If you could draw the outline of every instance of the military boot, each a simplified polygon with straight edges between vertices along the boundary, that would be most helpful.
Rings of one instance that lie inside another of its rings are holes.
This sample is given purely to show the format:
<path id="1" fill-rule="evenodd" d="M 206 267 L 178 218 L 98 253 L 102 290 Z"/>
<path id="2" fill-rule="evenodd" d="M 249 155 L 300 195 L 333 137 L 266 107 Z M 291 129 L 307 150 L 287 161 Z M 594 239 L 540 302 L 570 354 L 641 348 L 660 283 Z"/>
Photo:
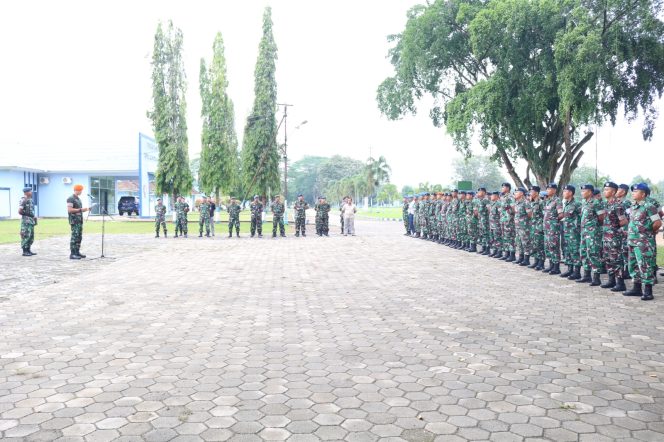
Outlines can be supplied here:
<path id="1" fill-rule="evenodd" d="M 155 237 L 155 238 L 159 238 L 159 231 L 157 231 Z"/>
<path id="2" fill-rule="evenodd" d="M 483 248 L 482 255 L 486 256 L 490 256 L 490 247 L 488 246 L 483 246 Z"/>
<path id="3" fill-rule="evenodd" d="M 540 258 L 538 261 L 537 266 L 533 269 L 536 271 L 542 271 L 544 268 L 545 261 L 544 258 Z"/>
<path id="4" fill-rule="evenodd" d="M 530 264 L 530 256 L 526 254 L 523 258 L 521 263 L 518 265 L 523 266 L 529 266 Z"/>
<path id="5" fill-rule="evenodd" d="M 552 271 L 553 269 L 553 265 L 554 265 L 552 261 L 550 259 L 549 261 L 549 267 L 548 267 L 543 270 L 544 273 L 548 273 Z M 544 262 L 543 263 L 544 265 Z"/>
<path id="6" fill-rule="evenodd" d="M 31 255 L 38 255 L 30 249 L 32 248 L 30 247 L 28 247 L 28 251 L 30 254 Z"/>
<path id="7" fill-rule="evenodd" d="M 549 273 L 549 275 L 557 275 L 561 274 L 560 269 L 560 263 L 554 263 L 553 266 L 552 270 Z"/>
<path id="8" fill-rule="evenodd" d="M 569 265 L 568 264 L 568 268 L 566 272 L 560 274 L 560 277 L 565 278 L 567 278 L 573 274 L 573 266 Z"/>
<path id="9" fill-rule="evenodd" d="M 513 260 L 513 264 L 518 265 L 520 265 L 524 258 L 524 257 L 523 253 L 520 253 L 518 259 Z"/>
<path id="10" fill-rule="evenodd" d="M 81 258 L 86 258 L 86 255 L 85 255 L 81 253 L 80 252 L 80 247 L 75 250 L 76 255 L 80 257 Z"/>
<path id="11" fill-rule="evenodd" d="M 577 283 L 588 283 L 592 282 L 591 273 L 591 271 L 589 270 L 584 270 L 584 274 L 583 278 L 576 280 Z"/>
<path id="12" fill-rule="evenodd" d="M 630 274 L 629 271 L 628 266 L 624 266 L 622 274 L 624 276 L 622 276 L 624 280 L 628 280 L 632 279 Z"/>
<path id="13" fill-rule="evenodd" d="M 569 280 L 577 280 L 581 279 L 581 275 L 580 272 L 581 266 L 576 266 L 575 265 L 573 274 L 568 277 Z"/>
<path id="14" fill-rule="evenodd" d="M 168 231 L 164 230 L 164 238 L 167 238 L 167 232 Z"/>
<path id="15" fill-rule="evenodd" d="M 608 289 L 615 287 L 616 283 L 616 279 L 615 274 L 609 274 L 609 278 L 607 282 L 607 283 L 601 285 L 600 287 L 605 289 L 609 288 Z"/>
<path id="16" fill-rule="evenodd" d="M 24 248 L 26 247 L 22 248 L 23 251 L 22 256 L 32 256 L 32 255 L 28 250 L 28 248 Z"/>
<path id="17" fill-rule="evenodd" d="M 590 286 L 601 286 L 601 284 L 600 273 L 596 272 L 593 272 L 592 275 L 592 280 Z"/>
<path id="18" fill-rule="evenodd" d="M 645 288 L 642 298 L 641 296 L 641 300 L 646 301 L 653 300 L 652 286 L 651 284 L 647 284 L 646 283 Z"/>
<path id="19" fill-rule="evenodd" d="M 533 269 L 537 267 L 539 263 L 539 258 L 535 258 L 533 261 L 533 263 L 529 265 L 528 266 L 527 268 Z"/>
<path id="20" fill-rule="evenodd" d="M 477 244 L 475 243 L 471 243 L 470 252 L 473 253 L 477 253 Z"/>
<path id="21" fill-rule="evenodd" d="M 617 276 L 616 281 L 614 288 L 609 289 L 613 292 L 622 292 L 626 291 L 626 289 L 623 278 Z"/>
<path id="22" fill-rule="evenodd" d="M 516 258 L 515 257 L 515 251 L 511 251 L 510 253 L 509 251 L 509 254 L 508 258 L 504 261 L 509 262 L 514 262 Z"/>
<path id="23" fill-rule="evenodd" d="M 632 289 L 629 290 L 623 293 L 624 296 L 643 296 L 642 289 L 642 284 L 639 282 L 634 282 L 633 285 Z"/>

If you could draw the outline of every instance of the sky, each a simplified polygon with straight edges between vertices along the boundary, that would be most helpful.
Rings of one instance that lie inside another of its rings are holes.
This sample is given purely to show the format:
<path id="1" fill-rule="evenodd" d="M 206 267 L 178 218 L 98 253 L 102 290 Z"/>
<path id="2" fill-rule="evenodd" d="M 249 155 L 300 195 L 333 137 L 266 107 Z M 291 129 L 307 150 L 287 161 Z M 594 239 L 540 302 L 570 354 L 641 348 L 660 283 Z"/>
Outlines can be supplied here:
<path id="1" fill-rule="evenodd" d="M 64 156 L 85 154 L 86 150 L 108 149 L 109 154 L 137 149 L 138 132 L 152 134 L 152 125 L 145 112 L 151 107 L 151 52 L 157 22 L 171 20 L 183 31 L 185 68 L 188 77 L 187 112 L 190 159 L 200 152 L 200 99 L 198 91 L 198 73 L 201 56 L 209 61 L 216 32 L 221 32 L 225 42 L 230 96 L 235 105 L 237 131 L 240 136 L 253 102 L 253 75 L 260 37 L 263 8 L 269 4 L 273 10 L 273 30 L 278 49 L 277 74 L 279 102 L 293 104 L 288 117 L 288 150 L 291 163 L 307 155 L 346 155 L 362 160 L 383 155 L 392 167 L 392 181 L 399 186 L 424 182 L 448 184 L 453 180 L 452 159 L 460 157 L 444 129 L 432 126 L 425 99 L 417 115 L 390 122 L 377 111 L 376 87 L 393 72 L 386 55 L 390 46 L 386 36 L 402 31 L 408 9 L 419 2 L 411 0 L 341 0 L 330 2 L 311 0 L 117 1 L 38 1 L 6 2 L 0 3 L 0 53 L 3 67 L 0 71 L 0 152 L 18 148 L 35 157 L 46 151 Z M 582 165 L 595 166 L 595 148 L 599 170 L 624 183 L 639 173 L 657 182 L 664 178 L 664 116 L 660 116 L 652 142 L 642 140 L 640 121 L 630 124 L 621 119 L 616 126 L 602 125 L 587 148 Z"/>

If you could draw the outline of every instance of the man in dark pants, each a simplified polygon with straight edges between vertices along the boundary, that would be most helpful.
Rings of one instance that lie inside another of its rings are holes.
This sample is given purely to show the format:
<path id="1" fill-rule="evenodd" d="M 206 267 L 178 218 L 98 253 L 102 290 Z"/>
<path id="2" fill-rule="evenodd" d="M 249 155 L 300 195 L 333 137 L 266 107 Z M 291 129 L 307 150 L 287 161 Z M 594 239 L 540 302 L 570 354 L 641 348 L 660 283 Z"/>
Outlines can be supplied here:
<path id="1" fill-rule="evenodd" d="M 80 254 L 80 247 L 82 239 L 83 223 L 83 218 L 82 214 L 89 211 L 89 208 L 84 208 L 79 197 L 83 190 L 83 185 L 77 183 L 74 187 L 74 194 L 67 199 L 67 207 L 69 222 L 71 228 L 70 251 L 70 259 L 78 260 L 87 256 Z"/>

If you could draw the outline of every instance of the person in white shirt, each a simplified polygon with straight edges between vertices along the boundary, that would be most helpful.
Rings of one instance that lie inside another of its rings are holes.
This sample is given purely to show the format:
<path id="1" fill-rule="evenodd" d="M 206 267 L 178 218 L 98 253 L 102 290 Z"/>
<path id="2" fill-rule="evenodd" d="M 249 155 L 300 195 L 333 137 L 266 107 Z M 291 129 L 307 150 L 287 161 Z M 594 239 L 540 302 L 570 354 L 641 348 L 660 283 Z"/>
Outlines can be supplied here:
<path id="1" fill-rule="evenodd" d="M 414 214 L 415 216 L 415 206 L 416 202 L 414 197 L 410 196 L 409 195 L 408 216 L 409 226 L 409 230 L 411 235 L 415 235 Z"/>
<path id="2" fill-rule="evenodd" d="M 342 207 L 342 211 L 344 230 L 344 236 L 350 235 L 355 236 L 354 219 L 357 208 L 353 202 L 352 198 L 348 196 L 346 203 Z"/>

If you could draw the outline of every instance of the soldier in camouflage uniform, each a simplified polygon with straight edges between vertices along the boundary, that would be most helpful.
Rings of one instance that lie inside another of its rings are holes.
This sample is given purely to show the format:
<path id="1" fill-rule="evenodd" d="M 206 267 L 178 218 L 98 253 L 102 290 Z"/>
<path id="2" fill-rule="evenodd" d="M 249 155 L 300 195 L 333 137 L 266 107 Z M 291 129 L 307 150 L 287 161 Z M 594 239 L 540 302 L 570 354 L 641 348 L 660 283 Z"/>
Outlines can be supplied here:
<path id="1" fill-rule="evenodd" d="M 479 233 L 479 222 L 478 217 L 475 211 L 475 192 L 469 190 L 466 195 L 466 221 L 467 241 L 468 245 L 465 250 L 472 253 L 477 253 L 477 244 Z"/>
<path id="2" fill-rule="evenodd" d="M 502 184 L 500 204 L 501 218 L 501 236 L 503 243 L 503 249 L 504 255 L 500 258 L 507 262 L 513 262 L 515 259 L 515 236 L 514 213 L 514 198 L 510 195 L 511 189 L 511 184 L 507 182 Z"/>
<path id="3" fill-rule="evenodd" d="M 422 234 L 421 237 L 423 239 L 428 239 L 429 231 L 429 223 L 428 212 L 430 207 L 430 203 L 429 199 L 430 195 L 428 192 L 423 195 L 423 199 L 420 205 L 420 218 Z"/>
<path id="4" fill-rule="evenodd" d="M 625 280 L 631 279 L 628 269 L 628 260 L 629 262 L 627 239 L 628 231 L 627 231 L 629 220 L 629 213 L 631 206 L 631 195 L 627 195 L 630 191 L 630 187 L 625 184 L 620 184 L 616 196 L 617 199 L 623 207 L 623 211 L 627 223 L 621 228 L 622 238 L 621 242 L 622 246 L 621 254 L 621 258 L 623 266 L 621 270 L 621 281 L 617 280 L 617 286 L 621 287 L 615 287 L 610 291 L 623 291 L 627 289 L 623 287 Z M 622 286 L 620 285 L 622 281 Z"/>
<path id="5" fill-rule="evenodd" d="M 315 207 L 316 215 L 315 221 L 316 227 L 316 232 L 318 236 L 329 236 L 329 217 L 330 205 L 326 202 L 326 198 L 322 195 Z"/>
<path id="6" fill-rule="evenodd" d="M 640 296 L 643 301 L 653 300 L 652 287 L 655 280 L 655 267 L 653 260 L 657 253 L 654 238 L 662 223 L 659 207 L 647 199 L 649 188 L 644 182 L 632 186 L 632 195 L 633 203 L 630 209 L 630 218 L 628 227 L 629 269 L 633 279 L 633 288 L 623 294 L 627 296 Z"/>
<path id="7" fill-rule="evenodd" d="M 448 215 L 450 207 L 451 194 L 448 192 L 444 193 L 443 203 L 441 207 L 440 217 L 441 219 L 441 235 L 442 235 L 440 243 L 447 245 L 450 240 L 448 219 Z"/>
<path id="8" fill-rule="evenodd" d="M 409 234 L 410 236 L 410 231 L 408 215 L 409 200 L 408 197 L 404 196 L 402 206 L 402 217 L 404 225 L 405 231 L 406 231 L 404 235 L 408 236 Z M 296 235 L 297 237 L 297 232 Z"/>
<path id="9" fill-rule="evenodd" d="M 530 230 L 529 205 L 525 196 L 526 190 L 522 187 L 518 187 L 515 191 L 514 216 L 515 222 L 515 248 L 519 255 L 519 259 L 515 260 L 514 263 L 519 265 L 527 260 L 529 266 L 530 241 L 529 243 Z"/>
<path id="10" fill-rule="evenodd" d="M 32 199 L 32 187 L 28 186 L 23 188 L 24 196 L 20 199 L 18 212 L 21 217 L 20 233 L 21 243 L 21 247 L 23 251 L 22 256 L 32 256 L 37 254 L 30 250 L 34 240 L 34 228 L 37 224 L 37 216 L 36 218 L 34 203 Z"/>
<path id="11" fill-rule="evenodd" d="M 83 186 L 77 183 L 74 187 L 74 194 L 67 199 L 67 208 L 69 223 L 71 228 L 70 251 L 70 259 L 78 260 L 87 257 L 80 253 L 80 246 L 82 241 L 83 221 L 82 213 L 88 212 L 90 208 L 83 208 L 82 203 L 79 197 L 83 190 Z"/>
<path id="12" fill-rule="evenodd" d="M 177 201 L 174 208 L 176 213 L 176 217 L 175 236 L 177 239 L 179 231 L 181 236 L 187 237 L 188 231 L 188 221 L 187 217 L 189 210 L 189 205 L 182 196 L 178 196 Z"/>
<path id="13" fill-rule="evenodd" d="M 459 202 L 456 214 L 457 236 L 458 244 L 456 248 L 459 249 L 463 249 L 467 247 L 466 240 L 467 242 L 467 235 L 466 212 L 466 195 L 467 195 L 466 191 L 460 191 L 458 194 L 458 202 Z"/>
<path id="14" fill-rule="evenodd" d="M 475 215 L 478 219 L 478 244 L 482 246 L 481 255 L 489 255 L 490 243 L 489 211 L 489 201 L 486 196 L 486 187 L 480 187 L 478 189 L 476 197 L 474 201 L 473 208 Z"/>
<path id="15" fill-rule="evenodd" d="M 605 213 L 600 202 L 593 197 L 594 185 L 587 184 L 582 187 L 582 194 L 583 200 L 581 208 L 581 230 L 580 253 L 582 264 L 584 268 L 584 277 L 576 281 L 578 283 L 586 283 L 590 282 L 592 287 L 601 285 L 600 274 L 601 226 Z"/>
<path id="16" fill-rule="evenodd" d="M 309 208 L 308 204 L 304 199 L 301 193 L 293 206 L 295 221 L 295 236 L 299 238 L 300 234 L 304 237 L 306 236 L 306 212 Z M 406 211 L 406 224 L 408 220 Z M 408 200 L 405 198 L 406 202 Z"/>
<path id="17" fill-rule="evenodd" d="M 202 195 L 202 201 L 199 206 L 199 212 L 200 216 L 199 221 L 199 237 L 203 237 L 203 229 L 205 225 L 206 237 L 210 237 L 210 207 L 208 203 L 205 195 Z"/>
<path id="18" fill-rule="evenodd" d="M 251 221 L 250 234 L 253 238 L 257 232 L 260 239 L 262 236 L 262 217 L 264 208 L 263 204 L 260 200 L 259 195 L 255 195 L 251 204 L 250 203 Z"/>
<path id="19" fill-rule="evenodd" d="M 414 211 L 413 218 L 414 232 L 411 233 L 416 237 L 420 237 L 419 214 L 420 196 L 419 194 L 414 196 Z"/>
<path id="20" fill-rule="evenodd" d="M 235 197 L 231 197 L 230 203 L 227 207 L 227 211 L 229 215 L 228 230 L 229 231 L 228 238 L 232 237 L 233 231 L 235 227 L 236 237 L 239 237 L 240 229 L 240 213 L 242 208 Z M 255 197 L 251 207 L 252 213 L 252 219 L 253 217 L 253 210 L 259 209 L 253 204 L 257 203 L 260 204 L 262 211 L 262 205 L 259 200 Z M 252 238 L 254 232 L 252 229 Z M 259 236 L 263 236 L 259 232 Z"/>
<path id="21" fill-rule="evenodd" d="M 645 201 L 653 205 L 661 218 L 664 218 L 664 210 L 659 202 L 655 199 L 650 196 L 650 189 L 646 190 L 646 196 Z M 653 267 L 655 268 L 654 279 L 654 283 L 656 284 L 658 283 L 657 276 L 657 271 L 660 269 L 657 265 L 657 258 L 656 254 L 651 257 Z M 652 240 L 653 246 L 656 250 L 656 236 L 653 236 L 651 240 Z"/>
<path id="22" fill-rule="evenodd" d="M 500 194 L 497 190 L 491 193 L 491 197 L 489 205 L 489 223 L 491 235 L 491 247 L 493 248 L 493 252 L 488 256 L 498 258 L 502 257 L 502 240 L 501 235 L 500 212 Z"/>
<path id="23" fill-rule="evenodd" d="M 160 227 L 163 227 L 163 231 L 165 239 L 167 236 L 166 213 L 166 207 L 163 203 L 161 198 L 157 198 L 157 203 L 155 207 L 155 229 L 156 233 L 155 238 L 159 238 Z"/>
<path id="24" fill-rule="evenodd" d="M 602 257 L 609 276 L 607 283 L 601 285 L 601 288 L 615 288 L 618 279 L 621 279 L 622 261 L 622 226 L 627 224 L 627 220 L 622 203 L 615 197 L 618 189 L 618 185 L 612 181 L 604 183 L 605 213 L 602 229 Z"/>
<path id="25" fill-rule="evenodd" d="M 527 267 L 538 271 L 543 269 L 545 256 L 544 251 L 544 233 L 543 214 L 544 204 L 540 197 L 540 186 L 531 186 L 530 191 L 530 196 L 528 212 L 530 220 L 530 233 L 529 238 L 530 248 L 529 255 L 535 261 Z"/>
<path id="26" fill-rule="evenodd" d="M 272 237 L 276 239 L 277 233 L 277 227 L 279 228 L 280 236 L 285 237 L 284 217 L 285 211 L 285 207 L 278 194 L 275 199 L 271 205 L 271 211 L 273 215 L 273 224 Z"/>
<path id="27" fill-rule="evenodd" d="M 563 191 L 563 217 L 561 221 L 562 231 L 562 255 L 563 261 L 568 267 L 567 271 L 559 276 L 574 280 L 581 279 L 581 263 L 579 247 L 580 247 L 581 209 L 581 205 L 575 199 L 575 187 L 572 185 L 566 185 Z"/>
<path id="28" fill-rule="evenodd" d="M 544 205 L 544 215 L 543 219 L 544 227 L 544 236 L 545 254 L 549 261 L 549 267 L 543 270 L 543 271 L 552 275 L 560 274 L 560 221 L 563 216 L 563 211 L 561 199 L 557 195 L 558 187 L 556 183 L 550 183 L 547 187 L 547 199 Z"/>

